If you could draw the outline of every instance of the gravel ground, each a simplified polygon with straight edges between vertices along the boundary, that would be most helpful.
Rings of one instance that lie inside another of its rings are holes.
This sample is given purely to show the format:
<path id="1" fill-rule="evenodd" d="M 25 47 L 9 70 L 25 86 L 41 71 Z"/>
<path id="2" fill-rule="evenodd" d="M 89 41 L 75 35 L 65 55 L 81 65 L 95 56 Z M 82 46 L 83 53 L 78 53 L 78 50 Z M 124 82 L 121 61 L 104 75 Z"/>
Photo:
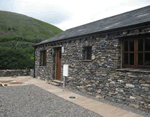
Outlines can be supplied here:
<path id="1" fill-rule="evenodd" d="M 99 117 L 101 116 L 91 111 L 85 109 L 68 101 L 56 96 L 53 94 L 38 87 L 34 85 L 26 85 L 26 86 L 6 87 L 0 87 L 0 117 Z"/>
<path id="2" fill-rule="evenodd" d="M 139 114 L 145 117 L 150 117 L 150 111 L 143 111 L 145 110 L 141 111 L 143 110 L 133 108 L 128 106 L 124 104 L 117 103 L 105 100 L 106 99 L 97 99 L 96 97 L 88 95 L 89 94 L 84 93 L 74 89 L 68 88 L 70 89 L 65 89 L 67 90 L 75 93 L 86 97 L 92 99 L 105 103 L 109 104 L 113 106 L 115 106 L 122 109 L 129 111 L 134 113 Z M 62 88 L 61 85 L 60 88 Z"/>

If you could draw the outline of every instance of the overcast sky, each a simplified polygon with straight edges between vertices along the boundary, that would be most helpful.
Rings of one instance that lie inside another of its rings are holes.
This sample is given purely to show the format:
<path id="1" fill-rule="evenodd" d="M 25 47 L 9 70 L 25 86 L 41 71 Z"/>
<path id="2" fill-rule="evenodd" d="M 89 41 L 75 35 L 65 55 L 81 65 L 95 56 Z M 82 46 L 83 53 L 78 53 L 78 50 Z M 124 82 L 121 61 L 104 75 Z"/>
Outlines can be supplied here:
<path id="1" fill-rule="evenodd" d="M 107 17 L 122 13 L 128 11 L 132 10 L 149 5 L 150 5 L 150 0 L 0 0 L 0 10 L 9 11 L 19 13 L 38 19 L 46 22 L 56 26 L 63 30 L 65 30 L 74 27 L 91 22 Z"/>

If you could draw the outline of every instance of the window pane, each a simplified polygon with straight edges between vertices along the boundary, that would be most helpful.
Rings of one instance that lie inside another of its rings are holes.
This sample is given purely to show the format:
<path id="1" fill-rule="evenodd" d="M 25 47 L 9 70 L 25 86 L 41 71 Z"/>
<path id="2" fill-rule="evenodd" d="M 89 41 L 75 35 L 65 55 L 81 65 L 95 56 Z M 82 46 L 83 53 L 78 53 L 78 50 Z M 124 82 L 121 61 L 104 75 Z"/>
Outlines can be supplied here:
<path id="1" fill-rule="evenodd" d="M 138 51 L 143 51 L 143 39 L 139 39 L 138 42 Z"/>
<path id="2" fill-rule="evenodd" d="M 46 51 L 43 51 L 43 66 L 46 66 Z"/>
<path id="3" fill-rule="evenodd" d="M 150 40 L 149 39 L 145 39 L 145 51 L 150 51 Z"/>
<path id="4" fill-rule="evenodd" d="M 134 40 L 130 40 L 130 51 L 134 51 Z"/>
<path id="5" fill-rule="evenodd" d="M 86 57 L 85 50 L 84 48 L 82 54 L 83 52 L 83 60 L 87 59 L 86 58 L 85 55 Z"/>
<path id="6" fill-rule="evenodd" d="M 87 47 L 87 50 L 90 54 L 91 50 L 91 47 Z"/>
<path id="7" fill-rule="evenodd" d="M 125 53 L 124 56 L 124 64 L 126 64 L 127 66 L 128 62 L 128 53 Z"/>
<path id="8" fill-rule="evenodd" d="M 130 53 L 130 65 L 134 65 L 134 53 Z"/>
<path id="9" fill-rule="evenodd" d="M 143 65 L 143 53 L 138 53 L 138 65 Z"/>
<path id="10" fill-rule="evenodd" d="M 150 53 L 145 53 L 145 65 L 150 65 Z"/>
<path id="11" fill-rule="evenodd" d="M 91 60 L 92 51 L 92 47 L 84 47 L 83 50 L 83 60 Z"/>
<path id="12" fill-rule="evenodd" d="M 91 58 L 91 53 L 87 53 L 87 60 L 90 60 Z"/>
<path id="13" fill-rule="evenodd" d="M 43 54 L 41 50 L 40 55 L 40 66 L 44 65 L 43 64 Z"/>
<path id="14" fill-rule="evenodd" d="M 90 60 L 91 59 L 91 55 L 92 47 L 87 47 L 87 60 Z"/>
<path id="15" fill-rule="evenodd" d="M 128 51 L 128 41 L 124 41 L 124 51 Z"/>
<path id="16" fill-rule="evenodd" d="M 46 64 L 46 50 L 42 51 L 40 53 L 40 66 L 45 66 Z"/>

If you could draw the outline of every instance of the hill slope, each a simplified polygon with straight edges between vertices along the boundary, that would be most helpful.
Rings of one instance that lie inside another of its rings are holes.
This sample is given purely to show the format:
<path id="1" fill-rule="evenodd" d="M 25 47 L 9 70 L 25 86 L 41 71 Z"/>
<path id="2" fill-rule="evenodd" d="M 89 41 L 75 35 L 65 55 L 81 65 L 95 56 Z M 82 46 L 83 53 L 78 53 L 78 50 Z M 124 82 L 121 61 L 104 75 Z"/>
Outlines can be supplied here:
<path id="1" fill-rule="evenodd" d="M 45 39 L 53 36 L 61 32 L 62 32 L 62 30 L 54 26 L 49 24 L 33 18 L 23 15 L 15 13 L 4 11 L 0 11 L 0 39 L 3 38 L 21 37 L 22 37 L 30 39 L 37 39 L 35 38 Z"/>
<path id="2" fill-rule="evenodd" d="M 4 11 L 0 11 L 0 69 L 16 69 L 33 68 L 33 59 L 34 61 L 33 55 L 34 51 L 32 45 L 35 45 L 33 44 L 38 43 L 59 33 L 63 31 L 62 30 L 52 25 L 33 18 L 20 14 Z"/>

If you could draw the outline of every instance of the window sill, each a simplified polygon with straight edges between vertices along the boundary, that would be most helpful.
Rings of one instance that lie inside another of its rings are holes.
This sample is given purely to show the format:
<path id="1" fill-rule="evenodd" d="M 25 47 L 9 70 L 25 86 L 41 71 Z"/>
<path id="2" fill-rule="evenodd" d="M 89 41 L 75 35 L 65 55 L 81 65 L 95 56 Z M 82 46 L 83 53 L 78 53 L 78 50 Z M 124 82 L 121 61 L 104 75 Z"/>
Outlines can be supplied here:
<path id="1" fill-rule="evenodd" d="M 85 62 L 92 62 L 94 60 L 71 60 L 74 61 Z"/>
<path id="2" fill-rule="evenodd" d="M 131 72 L 142 73 L 150 73 L 150 69 L 139 69 L 127 68 L 122 68 L 120 69 L 116 69 L 116 71 Z"/>
<path id="3" fill-rule="evenodd" d="M 81 60 L 84 62 L 91 62 L 93 60 Z"/>

